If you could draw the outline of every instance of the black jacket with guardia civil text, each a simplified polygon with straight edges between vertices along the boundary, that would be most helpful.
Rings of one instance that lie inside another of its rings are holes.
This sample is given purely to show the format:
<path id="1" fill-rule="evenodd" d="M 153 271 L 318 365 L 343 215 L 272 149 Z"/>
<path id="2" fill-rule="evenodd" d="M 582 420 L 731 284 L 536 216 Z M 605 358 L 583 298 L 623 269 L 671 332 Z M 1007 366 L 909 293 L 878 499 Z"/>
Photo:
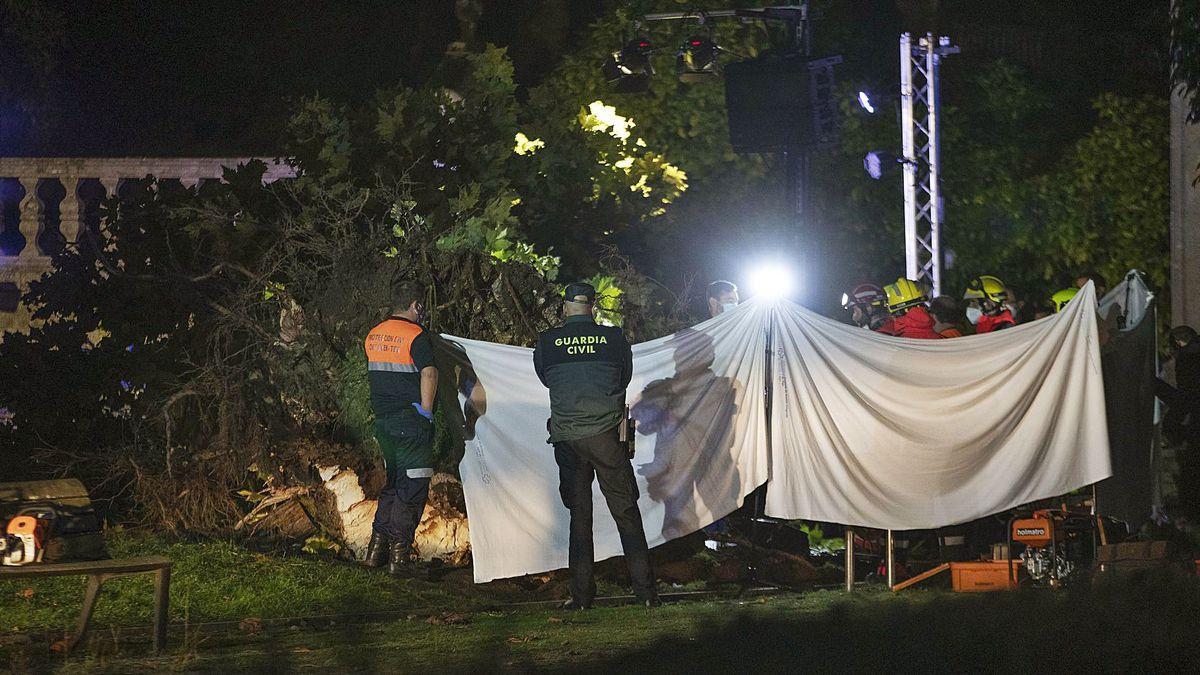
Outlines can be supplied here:
<path id="1" fill-rule="evenodd" d="M 538 377 L 549 390 L 551 406 L 550 442 L 576 440 L 605 432 L 617 426 L 623 420 L 626 390 L 632 375 L 632 350 L 620 327 L 597 325 L 590 315 L 569 316 L 562 326 L 540 333 L 534 352 L 534 364 Z"/>

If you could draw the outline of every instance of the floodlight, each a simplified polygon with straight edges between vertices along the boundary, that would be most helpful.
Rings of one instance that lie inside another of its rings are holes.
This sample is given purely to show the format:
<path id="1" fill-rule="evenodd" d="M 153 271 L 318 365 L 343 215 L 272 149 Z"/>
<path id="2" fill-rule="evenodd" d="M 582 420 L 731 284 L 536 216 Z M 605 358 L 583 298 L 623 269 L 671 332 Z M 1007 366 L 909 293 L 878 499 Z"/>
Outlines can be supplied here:
<path id="1" fill-rule="evenodd" d="M 607 81 L 620 92 L 632 92 L 645 91 L 648 87 L 650 77 L 655 74 L 650 57 L 654 47 L 648 38 L 640 37 L 633 39 L 621 49 L 612 53 L 603 66 L 603 73 Z"/>
<path id="2" fill-rule="evenodd" d="M 871 101 L 869 94 L 865 91 L 858 91 L 857 98 L 859 104 L 867 113 L 874 114 L 876 110 Z"/>
<path id="3" fill-rule="evenodd" d="M 891 171 L 895 164 L 903 163 L 902 159 L 897 157 L 893 154 L 885 151 L 870 151 L 865 156 L 863 160 L 863 165 L 864 169 L 872 179 L 879 180 L 887 173 Z"/>
<path id="4" fill-rule="evenodd" d="M 747 287 L 752 295 L 770 299 L 786 297 L 793 292 L 795 284 L 793 272 L 788 266 L 777 262 L 766 262 L 757 266 L 750 271 L 747 278 Z"/>
<path id="5" fill-rule="evenodd" d="M 718 59 L 719 48 L 711 38 L 701 35 L 693 35 L 685 40 L 677 55 L 676 70 L 681 82 L 687 83 L 705 81 L 720 74 L 720 65 Z"/>

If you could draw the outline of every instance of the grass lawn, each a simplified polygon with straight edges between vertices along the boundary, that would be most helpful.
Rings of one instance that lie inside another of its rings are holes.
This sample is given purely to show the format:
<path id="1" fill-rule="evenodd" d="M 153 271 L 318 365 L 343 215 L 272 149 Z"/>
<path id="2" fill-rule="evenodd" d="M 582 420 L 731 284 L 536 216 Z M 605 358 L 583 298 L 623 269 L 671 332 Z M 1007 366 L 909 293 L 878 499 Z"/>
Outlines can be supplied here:
<path id="1" fill-rule="evenodd" d="M 386 575 L 345 563 L 325 561 L 308 555 L 286 556 L 259 554 L 228 542 L 187 543 L 139 533 L 110 531 L 106 536 L 113 558 L 162 555 L 174 560 L 171 588 L 171 622 L 239 621 L 248 617 L 271 618 L 437 606 L 465 608 L 485 598 L 471 599 L 456 586 L 393 580 Z M 82 576 L 40 579 L 0 581 L 0 634 L 17 630 L 67 629 L 75 624 L 87 579 Z M 107 581 L 91 622 L 94 627 L 148 625 L 151 616 L 153 592 L 152 574 Z"/>
<path id="2" fill-rule="evenodd" d="M 175 620 L 190 625 L 174 627 L 167 655 L 150 656 L 146 639 L 103 626 L 146 625 L 150 606 L 150 581 L 114 582 L 101 600 L 89 648 L 69 657 L 49 653 L 47 639 L 15 637 L 11 627 L 40 628 L 67 626 L 77 610 L 83 580 L 40 580 L 31 598 L 13 584 L 0 585 L 0 665 L 16 672 L 154 672 L 163 670 L 254 673 L 300 670 L 336 670 L 340 672 L 443 672 L 488 670 L 685 671 L 811 670 L 998 671 L 1065 669 L 1116 671 L 1192 670 L 1200 659 L 1200 583 L 1193 579 L 1147 576 L 1054 592 L 1034 590 L 1011 594 L 953 594 L 941 591 L 810 592 L 753 598 L 678 602 L 653 611 L 636 606 L 604 607 L 577 614 L 534 608 L 499 608 L 497 602 L 517 599 L 502 588 L 476 587 L 458 579 L 441 584 L 394 580 L 348 566 L 309 559 L 261 556 L 224 544 L 166 544 L 159 539 L 126 536 L 115 538 L 114 553 L 141 554 L 162 546 L 179 562 L 173 589 Z M 213 630 L 196 630 L 195 622 L 413 608 L 412 614 L 375 622 L 313 620 L 249 622 Z"/>

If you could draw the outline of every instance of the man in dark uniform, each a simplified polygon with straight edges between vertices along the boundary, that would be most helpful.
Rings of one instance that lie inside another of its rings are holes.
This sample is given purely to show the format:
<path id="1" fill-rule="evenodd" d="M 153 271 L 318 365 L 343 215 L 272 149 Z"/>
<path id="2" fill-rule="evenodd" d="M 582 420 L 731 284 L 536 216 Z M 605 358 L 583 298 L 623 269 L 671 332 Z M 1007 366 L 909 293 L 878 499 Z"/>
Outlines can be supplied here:
<path id="1" fill-rule="evenodd" d="M 594 320 L 595 289 L 587 283 L 574 283 L 566 288 L 564 310 L 566 320 L 562 326 L 540 333 L 534 353 L 535 370 L 543 384 L 549 389 L 551 405 L 550 438 L 560 470 L 560 495 L 570 514 L 569 564 L 572 576 L 570 585 L 571 599 L 564 603 L 563 609 L 587 609 L 595 596 L 592 520 L 592 479 L 597 478 L 619 532 L 635 595 L 647 607 L 659 607 L 641 516 L 637 503 L 638 491 L 629 457 L 619 439 L 619 426 L 624 423 L 625 394 L 632 375 L 632 351 L 620 327 L 600 326 Z"/>
<path id="2" fill-rule="evenodd" d="M 364 563 L 371 567 L 380 567 L 386 562 L 393 577 L 411 574 L 414 536 L 427 500 L 432 468 L 432 413 L 438 377 L 429 336 L 422 326 L 424 289 L 412 284 L 404 284 L 397 292 L 397 305 L 391 316 L 375 327 L 365 339 L 371 402 L 375 415 L 374 432 L 382 454 L 387 477 L 385 486 L 379 495 L 370 541 Z"/>

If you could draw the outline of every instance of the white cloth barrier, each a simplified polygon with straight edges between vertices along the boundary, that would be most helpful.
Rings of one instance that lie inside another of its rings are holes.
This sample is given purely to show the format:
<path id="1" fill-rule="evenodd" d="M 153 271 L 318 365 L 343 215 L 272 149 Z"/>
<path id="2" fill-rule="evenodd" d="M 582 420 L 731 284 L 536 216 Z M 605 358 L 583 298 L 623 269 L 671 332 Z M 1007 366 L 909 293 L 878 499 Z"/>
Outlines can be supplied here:
<path id="1" fill-rule="evenodd" d="M 634 346 L 634 374 L 628 397 L 638 428 L 634 466 L 648 543 L 653 546 L 698 529 L 735 510 L 747 493 L 771 477 L 766 510 L 771 515 L 894 529 L 930 528 L 966 521 L 1038 498 L 1061 494 L 1109 476 L 1110 466 L 1092 286 L 1087 287 L 1061 314 L 994 334 L 940 341 L 919 341 L 878 335 L 824 318 L 794 304 L 753 302 L 676 335 Z M 531 350 L 447 336 L 463 349 L 479 384 L 459 402 L 478 411 L 460 468 L 470 524 L 476 582 L 566 567 L 569 515 L 558 496 L 558 470 L 545 431 L 549 396 L 533 371 Z M 594 486 L 596 560 L 621 554 L 618 534 L 598 488 Z M 772 457 L 768 456 L 764 392 L 767 332 L 773 337 Z"/>
<path id="2" fill-rule="evenodd" d="M 894 530 L 933 528 L 968 521 L 1038 499 L 1059 495 L 1108 477 L 1111 472 L 1093 287 L 1089 284 L 1060 314 L 991 334 L 946 340 L 916 340 L 886 337 L 831 321 L 793 304 L 780 306 L 775 327 L 772 431 L 773 465 L 765 512 L 779 518 L 799 518 Z"/>
<path id="3" fill-rule="evenodd" d="M 634 373 L 627 400 L 638 423 L 634 469 L 640 494 L 639 505 L 650 547 L 694 531 L 739 508 L 745 495 L 767 480 L 766 421 L 764 405 L 767 305 L 753 304 L 668 337 L 633 347 Z M 476 583 L 566 567 L 570 517 L 558 494 L 558 471 L 545 428 L 550 409 L 547 391 L 535 375 L 530 349 L 444 336 L 462 348 L 479 381 L 471 397 L 484 412 L 475 422 L 460 468 L 468 512 Z M 599 560 L 622 554 L 618 533 L 597 484 L 593 484 L 595 557 Z"/>

